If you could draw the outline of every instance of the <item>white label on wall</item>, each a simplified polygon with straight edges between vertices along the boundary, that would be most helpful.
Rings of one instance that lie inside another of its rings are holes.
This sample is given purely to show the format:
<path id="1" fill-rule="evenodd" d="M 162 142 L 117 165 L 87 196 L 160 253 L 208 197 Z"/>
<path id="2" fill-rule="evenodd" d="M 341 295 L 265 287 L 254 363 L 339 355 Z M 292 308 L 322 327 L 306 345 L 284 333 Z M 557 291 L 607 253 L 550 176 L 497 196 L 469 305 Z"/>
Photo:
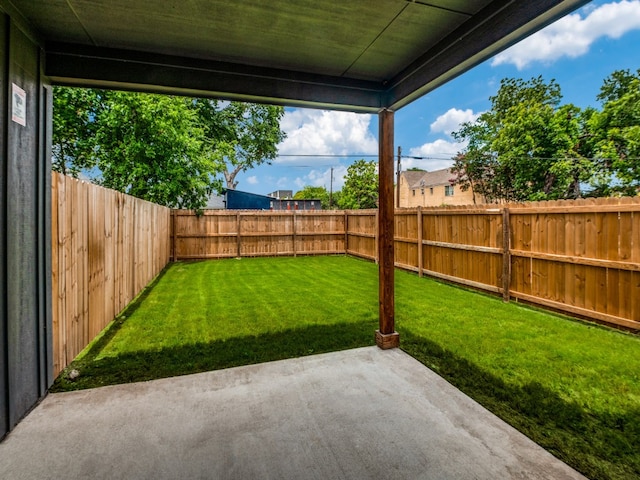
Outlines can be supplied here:
<path id="1" fill-rule="evenodd" d="M 12 84 L 12 121 L 13 121 L 23 126 L 26 126 L 26 91 L 14 84 Z"/>

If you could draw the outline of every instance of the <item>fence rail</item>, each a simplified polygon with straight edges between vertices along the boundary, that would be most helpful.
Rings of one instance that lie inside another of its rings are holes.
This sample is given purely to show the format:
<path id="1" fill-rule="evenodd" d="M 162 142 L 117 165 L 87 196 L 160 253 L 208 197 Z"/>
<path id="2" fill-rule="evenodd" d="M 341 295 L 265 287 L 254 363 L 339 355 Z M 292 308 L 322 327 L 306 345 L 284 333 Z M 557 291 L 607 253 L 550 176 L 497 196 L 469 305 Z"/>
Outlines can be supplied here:
<path id="1" fill-rule="evenodd" d="M 506 299 L 522 300 L 632 329 L 640 329 L 640 197 L 635 197 L 466 207 L 399 209 L 395 211 L 395 261 L 397 267 L 500 294 Z M 173 211 L 172 257 L 177 259 L 316 254 L 348 254 L 377 261 L 377 210 L 358 211 L 300 212 L 207 212 L 199 218 L 191 212 Z"/>
<path id="2" fill-rule="evenodd" d="M 53 172 L 52 178 L 52 293 L 54 374 L 56 375 L 73 360 L 82 349 L 162 270 L 169 260 L 169 240 L 168 236 L 170 209 Z"/>
<path id="3" fill-rule="evenodd" d="M 345 228 L 346 216 L 345 212 L 326 211 L 307 211 L 303 212 L 279 211 L 267 212 L 245 211 L 205 211 L 200 217 L 191 211 L 175 210 L 172 213 L 171 232 L 172 258 L 176 260 L 258 256 L 286 256 L 332 254 L 345 254 Z"/>
<path id="4" fill-rule="evenodd" d="M 57 375 L 165 266 L 170 258 L 176 260 L 258 256 L 348 254 L 376 261 L 378 248 L 377 210 L 303 212 L 205 211 L 203 215 L 169 209 L 54 173 L 52 177 L 52 263 L 54 368 Z M 640 331 L 640 197 L 628 198 L 569 201 L 465 207 L 398 209 L 395 213 L 395 259 L 396 267 L 504 295 L 504 299 L 520 300 Z"/>

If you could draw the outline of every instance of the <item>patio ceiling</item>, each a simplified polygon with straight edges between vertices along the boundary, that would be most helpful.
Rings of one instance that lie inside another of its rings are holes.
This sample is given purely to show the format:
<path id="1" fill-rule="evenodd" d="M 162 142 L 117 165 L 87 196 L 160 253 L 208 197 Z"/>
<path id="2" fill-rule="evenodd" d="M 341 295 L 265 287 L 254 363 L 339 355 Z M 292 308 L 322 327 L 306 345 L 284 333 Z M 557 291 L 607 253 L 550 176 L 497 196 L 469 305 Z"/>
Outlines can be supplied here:
<path id="1" fill-rule="evenodd" d="M 588 1 L 582 0 L 417 0 L 249 0 L 0 0 L 0 5 L 28 26 L 46 47 L 46 74 L 57 84 L 121 88 L 358 111 L 376 112 L 383 108 L 398 109 Z"/>

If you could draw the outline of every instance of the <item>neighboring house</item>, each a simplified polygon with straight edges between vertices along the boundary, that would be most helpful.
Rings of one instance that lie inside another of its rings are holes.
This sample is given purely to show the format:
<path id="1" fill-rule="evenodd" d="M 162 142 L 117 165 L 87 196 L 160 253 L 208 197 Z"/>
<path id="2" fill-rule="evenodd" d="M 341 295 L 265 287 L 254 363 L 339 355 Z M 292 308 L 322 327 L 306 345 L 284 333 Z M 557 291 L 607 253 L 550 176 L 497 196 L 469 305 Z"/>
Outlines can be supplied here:
<path id="1" fill-rule="evenodd" d="M 454 175 L 449 168 L 430 172 L 420 171 L 404 171 L 400 173 L 399 185 L 396 185 L 396 189 L 399 188 L 400 196 L 400 201 L 397 207 L 406 208 L 421 206 L 460 205 L 467 205 L 477 203 L 482 203 L 482 199 L 477 198 L 475 203 L 473 193 L 470 189 L 466 191 L 462 191 L 458 185 L 452 185 L 452 180 Z M 397 201 L 397 189 L 396 191 L 396 203 Z"/>
<path id="2" fill-rule="evenodd" d="M 225 209 L 225 196 L 223 195 L 211 194 L 208 199 L 206 204 L 205 209 Z"/>
<path id="3" fill-rule="evenodd" d="M 303 210 L 322 210 L 321 200 L 306 200 L 280 199 L 269 196 L 234 190 L 225 190 L 225 198 L 226 209 L 231 210 Z"/>
<path id="4" fill-rule="evenodd" d="M 283 199 L 292 199 L 293 197 L 293 191 L 291 190 L 278 190 L 267 195 L 269 196 L 280 200 Z"/>

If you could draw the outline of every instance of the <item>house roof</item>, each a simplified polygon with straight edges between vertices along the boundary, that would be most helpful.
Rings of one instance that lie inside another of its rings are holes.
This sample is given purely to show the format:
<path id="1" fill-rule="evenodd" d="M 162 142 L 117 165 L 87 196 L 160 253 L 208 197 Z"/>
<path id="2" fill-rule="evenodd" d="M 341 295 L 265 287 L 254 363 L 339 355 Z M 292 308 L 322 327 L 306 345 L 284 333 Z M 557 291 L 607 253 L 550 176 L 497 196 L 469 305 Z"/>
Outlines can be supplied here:
<path id="1" fill-rule="evenodd" d="M 405 180 L 409 188 L 414 188 L 413 185 L 419 182 L 424 176 L 428 172 L 422 171 L 416 171 L 411 170 L 407 171 L 401 171 L 401 175 Z"/>
<path id="2" fill-rule="evenodd" d="M 402 172 L 409 174 L 421 174 L 419 175 L 409 175 L 406 177 L 410 188 L 414 189 L 444 185 L 450 185 L 454 175 L 449 168 L 428 172 Z M 409 179 L 413 180 L 410 183 Z"/>
<path id="3" fill-rule="evenodd" d="M 381 108 L 398 109 L 583 4 L 589 0 L 539 0 L 535 1 L 501 0 L 211 0 L 0 0 L 0 9 L 7 12 L 45 47 L 45 73 L 56 84 L 119 88 L 214 97 L 298 106 L 310 106 L 377 113 Z"/>

